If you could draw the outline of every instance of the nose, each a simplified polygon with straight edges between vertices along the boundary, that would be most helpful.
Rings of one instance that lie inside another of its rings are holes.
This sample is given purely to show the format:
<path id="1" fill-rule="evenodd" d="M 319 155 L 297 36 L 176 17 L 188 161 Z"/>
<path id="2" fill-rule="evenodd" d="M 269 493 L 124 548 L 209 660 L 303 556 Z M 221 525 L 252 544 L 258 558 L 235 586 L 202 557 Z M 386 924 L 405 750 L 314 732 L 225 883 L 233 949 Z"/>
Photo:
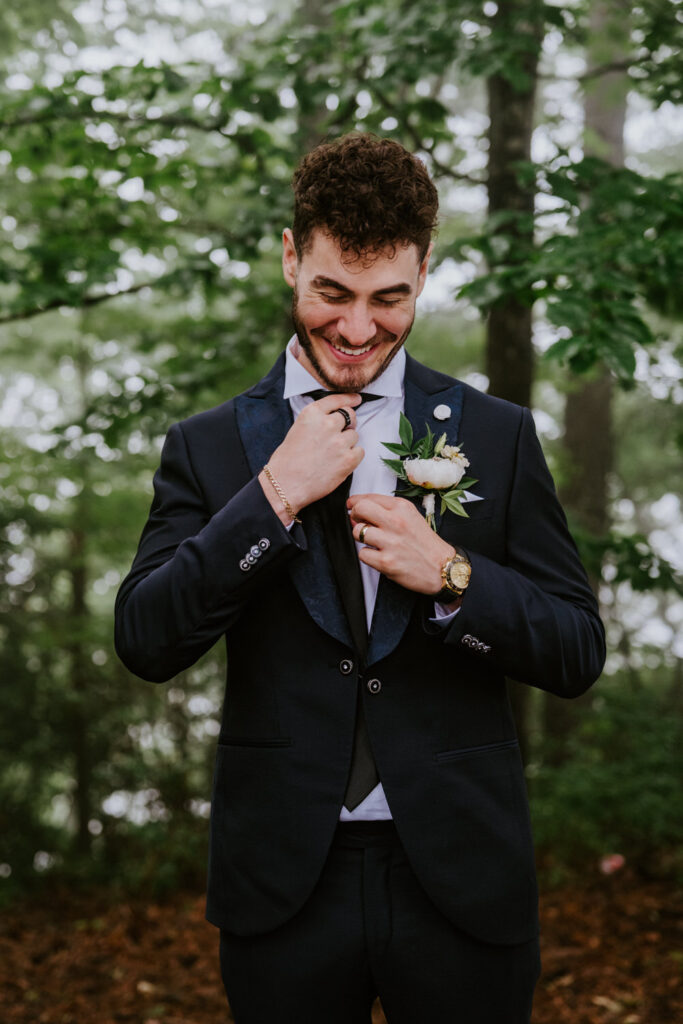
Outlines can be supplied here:
<path id="1" fill-rule="evenodd" d="M 351 345 L 361 346 L 372 340 L 376 336 L 377 330 L 372 313 L 366 304 L 361 302 L 356 302 L 346 306 L 337 322 L 337 328 L 341 336 Z"/>

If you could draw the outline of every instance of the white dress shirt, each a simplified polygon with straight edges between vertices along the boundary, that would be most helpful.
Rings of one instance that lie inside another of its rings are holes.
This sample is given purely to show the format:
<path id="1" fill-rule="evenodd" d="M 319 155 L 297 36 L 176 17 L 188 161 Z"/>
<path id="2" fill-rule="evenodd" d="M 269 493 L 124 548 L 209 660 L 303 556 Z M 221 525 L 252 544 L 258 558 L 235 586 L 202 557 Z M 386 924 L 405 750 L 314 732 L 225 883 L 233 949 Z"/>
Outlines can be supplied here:
<path id="1" fill-rule="evenodd" d="M 379 400 L 364 403 L 355 408 L 360 447 L 365 451 L 364 458 L 352 475 L 350 494 L 371 493 L 393 495 L 397 482 L 396 475 L 380 460 L 392 456 L 382 442 L 400 442 L 399 429 L 399 417 L 404 408 L 405 350 L 401 348 L 384 372 L 362 391 L 382 396 Z M 313 399 L 305 393 L 320 389 L 320 384 L 297 359 L 295 353 L 298 343 L 295 335 L 288 343 L 286 355 L 284 398 L 289 400 L 294 419 Z M 341 821 L 388 819 L 392 817 L 382 785 L 378 784 L 352 812 L 343 806 L 340 816 Z M 377 570 L 359 561 L 364 593 L 368 632 L 371 626 L 380 574 Z M 444 606 L 435 603 L 435 617 L 443 626 L 458 612 L 451 612 Z M 364 546 L 356 543 L 358 551 Z"/>

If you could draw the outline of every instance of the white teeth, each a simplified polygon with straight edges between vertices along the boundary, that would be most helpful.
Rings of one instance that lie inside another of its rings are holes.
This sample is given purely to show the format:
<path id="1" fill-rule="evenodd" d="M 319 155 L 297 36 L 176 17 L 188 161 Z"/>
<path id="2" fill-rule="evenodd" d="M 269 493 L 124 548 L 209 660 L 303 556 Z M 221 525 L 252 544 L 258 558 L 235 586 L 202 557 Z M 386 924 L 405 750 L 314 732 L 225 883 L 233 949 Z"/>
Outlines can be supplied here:
<path id="1" fill-rule="evenodd" d="M 349 348 L 329 342 L 335 349 L 345 354 L 353 356 L 363 354 L 369 351 L 374 347 L 372 343 L 365 346 L 361 346 L 356 348 Z"/>

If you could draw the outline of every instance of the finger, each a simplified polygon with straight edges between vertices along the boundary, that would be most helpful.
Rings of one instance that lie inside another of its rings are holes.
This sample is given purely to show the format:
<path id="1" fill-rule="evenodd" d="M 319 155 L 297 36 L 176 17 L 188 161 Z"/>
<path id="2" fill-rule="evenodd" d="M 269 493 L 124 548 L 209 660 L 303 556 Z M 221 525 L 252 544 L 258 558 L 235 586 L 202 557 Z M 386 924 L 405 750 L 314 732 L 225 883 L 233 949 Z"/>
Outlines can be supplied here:
<path id="1" fill-rule="evenodd" d="M 334 409 L 329 414 L 330 418 L 337 416 L 341 417 L 342 423 L 341 431 L 344 432 L 352 428 L 355 429 L 356 423 L 355 411 L 351 407 L 339 407 Z"/>
<path id="2" fill-rule="evenodd" d="M 367 523 L 381 528 L 387 526 L 387 509 L 370 498 L 367 498 L 362 501 L 356 503 L 350 512 L 353 523 Z"/>
<path id="3" fill-rule="evenodd" d="M 349 496 L 347 500 L 347 507 L 353 510 L 356 504 L 362 500 L 371 500 L 384 508 L 389 510 L 396 507 L 397 503 L 404 500 L 391 495 L 387 495 L 376 493 L 356 493 Z"/>
<path id="4" fill-rule="evenodd" d="M 358 522 L 353 527 L 352 531 L 354 539 L 359 543 L 369 546 L 375 549 L 380 549 L 382 540 L 382 533 L 379 528 L 363 522 Z"/>
<path id="5" fill-rule="evenodd" d="M 373 547 L 364 546 L 358 553 L 359 560 L 365 564 L 381 572 L 384 564 L 384 558 L 381 551 Z"/>
<path id="6" fill-rule="evenodd" d="M 363 461 L 365 454 L 365 450 L 356 444 L 352 448 L 352 452 L 354 456 L 354 470 Z"/>
<path id="7" fill-rule="evenodd" d="M 344 434 L 343 440 L 347 448 L 354 448 L 358 445 L 359 439 L 358 432 L 352 427 L 340 432 Z"/>
<path id="8" fill-rule="evenodd" d="M 316 418 L 316 429 L 320 429 L 321 425 L 325 424 L 324 429 L 328 430 L 333 433 L 345 431 L 349 429 L 355 429 L 357 425 L 356 414 L 354 407 L 348 404 L 338 404 L 327 412 L 320 410 L 320 418 Z M 346 426 L 346 420 L 347 416 L 350 421 L 349 427 Z M 320 400 L 316 405 L 322 405 L 324 400 Z M 306 412 L 313 407 L 309 406 L 303 411 Z M 316 408 L 314 415 L 318 416 L 318 411 Z"/>

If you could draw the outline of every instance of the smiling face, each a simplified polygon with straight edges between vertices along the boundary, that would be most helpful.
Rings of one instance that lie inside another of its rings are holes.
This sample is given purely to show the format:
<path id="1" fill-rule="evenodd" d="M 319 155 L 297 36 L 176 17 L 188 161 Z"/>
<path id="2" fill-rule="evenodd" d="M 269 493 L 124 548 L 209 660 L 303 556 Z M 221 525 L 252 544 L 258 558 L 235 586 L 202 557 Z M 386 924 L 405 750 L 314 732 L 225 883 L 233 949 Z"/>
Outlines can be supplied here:
<path id="1" fill-rule="evenodd" d="M 283 235 L 283 270 L 286 282 L 293 288 L 293 319 L 299 342 L 297 357 L 302 364 L 321 384 L 334 391 L 347 392 L 360 391 L 381 374 L 404 343 L 411 329 L 415 314 L 415 302 L 424 285 L 431 248 L 421 262 L 416 245 L 397 246 L 394 252 L 389 248 L 368 260 L 352 259 L 342 253 L 337 240 L 318 228 L 314 231 L 309 246 L 301 257 L 297 256 L 291 231 L 287 228 Z"/>

